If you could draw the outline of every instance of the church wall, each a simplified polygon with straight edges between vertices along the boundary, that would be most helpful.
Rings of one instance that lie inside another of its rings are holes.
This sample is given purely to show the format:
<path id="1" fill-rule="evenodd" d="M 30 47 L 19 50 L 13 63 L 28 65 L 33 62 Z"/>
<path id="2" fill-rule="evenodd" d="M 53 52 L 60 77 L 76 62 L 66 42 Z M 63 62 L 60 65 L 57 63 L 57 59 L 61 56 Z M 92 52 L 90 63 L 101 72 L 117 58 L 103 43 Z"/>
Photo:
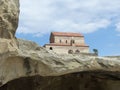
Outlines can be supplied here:
<path id="1" fill-rule="evenodd" d="M 75 40 L 75 43 L 78 44 L 84 44 L 85 42 L 84 41 L 84 37 L 67 37 L 63 36 L 65 37 L 59 36 L 55 36 L 54 39 L 55 39 L 55 43 L 60 43 L 60 41 L 61 39 L 61 43 L 65 44 L 70 44 L 71 42 L 71 40 Z M 67 40 L 67 43 L 66 42 Z"/>
<path id="2" fill-rule="evenodd" d="M 50 43 L 54 43 L 54 37 L 51 33 L 50 40 L 49 38 Z"/>
<path id="3" fill-rule="evenodd" d="M 47 45 L 46 43 L 45 48 L 52 51 L 53 51 L 59 54 L 65 54 L 63 53 L 68 54 L 68 51 L 71 50 L 73 51 L 74 54 L 77 50 L 79 52 L 80 51 L 82 53 L 89 53 L 89 47 L 84 46 L 87 45 L 85 43 L 84 36 L 77 36 L 79 37 L 73 36 L 67 36 L 67 33 L 66 36 L 59 36 L 51 34 L 50 39 L 50 44 Z M 85 47 L 82 47 L 83 46 Z"/>
<path id="4" fill-rule="evenodd" d="M 59 54 L 68 54 L 69 49 L 70 50 L 73 50 L 73 53 L 75 53 L 77 49 L 78 51 L 79 49 L 80 53 L 89 53 L 89 47 L 82 47 L 68 46 L 46 46 L 46 49 L 49 50 L 50 50 L 50 47 L 52 47 L 52 50 L 50 51 L 53 51 Z"/>

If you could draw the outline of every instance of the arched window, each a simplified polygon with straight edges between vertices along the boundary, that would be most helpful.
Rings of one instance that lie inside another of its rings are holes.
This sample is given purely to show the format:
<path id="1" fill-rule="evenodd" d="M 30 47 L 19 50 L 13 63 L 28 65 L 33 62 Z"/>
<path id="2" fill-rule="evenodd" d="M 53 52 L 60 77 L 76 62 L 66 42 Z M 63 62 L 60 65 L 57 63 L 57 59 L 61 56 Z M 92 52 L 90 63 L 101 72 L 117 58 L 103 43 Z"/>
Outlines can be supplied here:
<path id="1" fill-rule="evenodd" d="M 76 50 L 75 53 L 80 53 L 80 51 L 78 50 Z"/>
<path id="2" fill-rule="evenodd" d="M 53 50 L 53 48 L 51 47 L 48 49 Z"/>
<path id="3" fill-rule="evenodd" d="M 75 42 L 75 40 L 72 40 L 73 45 Z"/>
<path id="4" fill-rule="evenodd" d="M 60 39 L 60 44 L 62 42 Z"/>
<path id="5" fill-rule="evenodd" d="M 75 40 L 71 40 L 71 44 L 75 44 Z"/>
<path id="6" fill-rule="evenodd" d="M 68 52 L 69 54 L 73 54 L 73 50 L 69 50 Z"/>
<path id="7" fill-rule="evenodd" d="M 67 44 L 67 39 L 66 42 Z"/>

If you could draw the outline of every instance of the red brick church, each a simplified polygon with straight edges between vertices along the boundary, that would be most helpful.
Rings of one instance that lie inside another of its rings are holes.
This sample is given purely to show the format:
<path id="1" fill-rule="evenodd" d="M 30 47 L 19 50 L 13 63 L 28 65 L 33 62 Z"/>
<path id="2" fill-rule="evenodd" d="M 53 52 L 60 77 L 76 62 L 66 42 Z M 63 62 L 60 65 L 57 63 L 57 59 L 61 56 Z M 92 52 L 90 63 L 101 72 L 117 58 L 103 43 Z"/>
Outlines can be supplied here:
<path id="1" fill-rule="evenodd" d="M 66 32 L 51 32 L 50 39 L 50 43 L 49 44 L 45 44 L 44 47 L 49 50 L 51 50 L 59 54 L 63 54 L 76 53 L 89 53 L 89 46 L 85 44 L 84 36 L 80 33 L 76 33 Z"/>

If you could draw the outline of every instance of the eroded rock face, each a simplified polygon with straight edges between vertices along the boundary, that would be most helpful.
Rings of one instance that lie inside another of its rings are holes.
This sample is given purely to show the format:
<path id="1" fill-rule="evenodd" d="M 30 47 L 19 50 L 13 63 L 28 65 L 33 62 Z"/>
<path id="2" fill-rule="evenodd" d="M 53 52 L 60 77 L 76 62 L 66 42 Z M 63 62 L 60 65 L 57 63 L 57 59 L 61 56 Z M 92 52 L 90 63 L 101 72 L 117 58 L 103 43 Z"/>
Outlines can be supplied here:
<path id="1" fill-rule="evenodd" d="M 10 39 L 15 37 L 15 33 L 18 26 L 19 11 L 19 0 L 0 0 L 0 38 L 3 38 Z"/>
<path id="2" fill-rule="evenodd" d="M 82 72 L 80 73 L 73 73 L 65 75 L 58 76 L 54 77 L 56 76 L 46 77 L 37 76 L 31 77 L 21 78 L 11 81 L 5 85 L 0 88 L 0 90 L 120 90 L 120 80 L 119 80 L 112 75 L 110 77 L 109 73 L 111 72 L 105 74 L 105 72 L 101 73 L 87 72 Z"/>
<path id="3" fill-rule="evenodd" d="M 11 49 L 6 50 L 6 52 L 0 54 L 0 86 L 1 86 L 0 90 L 51 90 L 95 90 L 99 87 L 100 88 L 96 90 L 119 90 L 120 82 L 120 58 L 119 56 L 115 57 L 100 57 L 85 55 L 79 54 L 59 55 L 51 51 L 47 51 L 45 48 L 41 47 L 34 43 L 30 41 L 28 41 L 17 39 L 19 43 L 18 43 L 19 48 L 17 50 L 13 50 L 12 47 L 13 42 L 9 42 L 5 45 Z M 82 72 L 86 72 L 84 73 L 82 75 Z M 31 76 L 33 77 L 35 78 L 31 78 Z M 22 78 L 20 77 L 24 77 L 24 79 Z M 2 43 L 5 44 L 5 43 L 6 42 Z"/>

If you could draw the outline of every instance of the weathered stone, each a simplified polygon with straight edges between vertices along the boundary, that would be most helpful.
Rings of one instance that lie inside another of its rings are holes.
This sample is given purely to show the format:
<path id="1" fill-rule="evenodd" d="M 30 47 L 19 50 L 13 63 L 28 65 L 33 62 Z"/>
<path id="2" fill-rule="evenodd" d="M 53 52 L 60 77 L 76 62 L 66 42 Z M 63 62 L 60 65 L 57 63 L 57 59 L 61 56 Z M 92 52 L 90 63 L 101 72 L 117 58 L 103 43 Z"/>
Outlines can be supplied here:
<path id="1" fill-rule="evenodd" d="M 48 77 L 35 76 L 33 77 L 21 78 L 14 80 L 8 83 L 2 87 L 1 86 L 0 90 L 120 90 L 120 81 L 116 78 L 111 78 L 112 76 L 113 75 L 109 76 L 109 74 L 104 74 L 106 75 L 99 73 L 89 73 L 91 72 L 87 73 L 83 72 L 81 73 L 76 73 L 64 75 L 55 77 L 56 76 Z"/>
<path id="2" fill-rule="evenodd" d="M 9 39 L 15 37 L 15 33 L 18 26 L 19 11 L 19 0 L 0 0 L 0 38 L 4 38 Z"/>
<path id="3" fill-rule="evenodd" d="M 55 54 L 54 52 L 48 51 L 45 49 L 32 42 L 18 39 L 19 44 L 19 48 L 15 51 L 14 52 L 10 50 L 8 53 L 1 54 L 0 59 L 1 63 L 0 64 L 0 82 L 1 86 L 3 86 L 0 90 L 28 90 L 96 90 L 99 86 L 99 90 L 119 90 L 120 86 L 120 58 L 119 56 L 115 57 L 98 57 L 80 54 L 81 55 L 76 54 L 62 55 Z M 40 49 L 35 49 L 38 48 Z"/>
<path id="4" fill-rule="evenodd" d="M 14 39 L 0 39 L 0 55 L 11 52 L 17 52 L 18 47 L 16 43 L 16 40 Z"/>

